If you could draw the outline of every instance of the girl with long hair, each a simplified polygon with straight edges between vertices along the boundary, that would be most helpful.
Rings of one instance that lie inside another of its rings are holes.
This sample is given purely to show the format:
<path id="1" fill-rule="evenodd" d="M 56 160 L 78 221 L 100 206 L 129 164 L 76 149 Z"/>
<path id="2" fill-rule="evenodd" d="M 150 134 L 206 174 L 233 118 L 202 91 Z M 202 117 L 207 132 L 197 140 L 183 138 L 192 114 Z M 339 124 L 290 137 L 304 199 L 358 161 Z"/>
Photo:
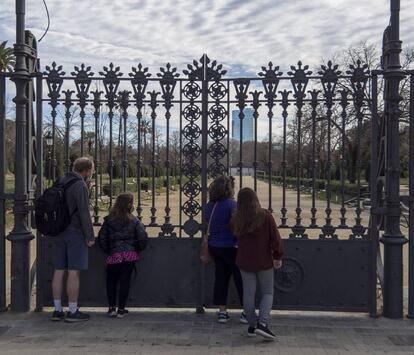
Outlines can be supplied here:
<path id="1" fill-rule="evenodd" d="M 258 334 L 268 339 L 275 339 L 275 335 L 268 327 L 269 316 L 273 305 L 274 271 L 282 266 L 283 247 L 281 238 L 272 215 L 268 210 L 262 208 L 255 192 L 249 188 L 244 188 L 239 191 L 237 201 L 237 207 L 231 222 L 232 231 L 238 237 L 238 249 L 236 263 L 240 269 L 243 282 L 243 294 L 244 310 L 249 325 L 247 336 L 254 336 Z M 261 297 L 260 302 L 259 316 L 257 320 L 255 312 L 255 299 L 257 282 L 259 284 Z"/>
<path id="2" fill-rule="evenodd" d="M 112 207 L 108 216 L 104 218 L 104 222 L 99 233 L 98 240 L 99 245 L 107 255 L 106 261 L 107 275 L 107 295 L 109 308 L 107 313 L 109 317 L 116 318 L 114 317 L 123 318 L 128 312 L 125 308 L 129 292 L 131 276 L 140 252 L 145 249 L 147 241 L 147 234 L 142 224 L 132 213 L 134 209 L 133 205 L 134 199 L 132 194 L 128 193 L 121 193 L 116 199 L 114 206 Z M 118 310 L 116 310 L 117 292 L 117 287 L 119 283 Z"/>

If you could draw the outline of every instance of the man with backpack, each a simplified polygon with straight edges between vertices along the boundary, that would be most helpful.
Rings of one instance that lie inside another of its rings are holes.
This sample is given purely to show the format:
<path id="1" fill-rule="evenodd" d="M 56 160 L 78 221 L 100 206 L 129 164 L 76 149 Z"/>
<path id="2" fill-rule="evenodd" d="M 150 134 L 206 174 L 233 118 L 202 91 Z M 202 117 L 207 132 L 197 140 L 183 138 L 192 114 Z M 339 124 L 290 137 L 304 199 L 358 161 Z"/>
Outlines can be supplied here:
<path id="1" fill-rule="evenodd" d="M 50 320 L 58 321 L 63 319 L 67 322 L 77 322 L 89 320 L 89 315 L 79 311 L 77 302 L 78 302 L 80 279 L 80 271 L 88 269 L 88 247 L 92 247 L 95 242 L 94 232 L 89 207 L 89 197 L 87 183 L 92 176 L 94 168 L 94 164 L 91 158 L 86 157 L 82 157 L 75 160 L 73 164 L 73 171 L 67 173 L 55 183 L 55 189 L 61 189 L 63 196 L 62 200 L 65 204 L 66 212 L 69 218 L 62 224 L 67 225 L 65 229 L 59 233 L 56 237 L 53 253 L 54 266 L 55 270 L 53 275 L 52 286 L 55 309 Z M 69 305 L 69 309 L 65 317 L 62 306 L 61 300 L 63 285 L 63 278 L 66 270 L 68 272 L 67 283 L 67 292 Z"/>

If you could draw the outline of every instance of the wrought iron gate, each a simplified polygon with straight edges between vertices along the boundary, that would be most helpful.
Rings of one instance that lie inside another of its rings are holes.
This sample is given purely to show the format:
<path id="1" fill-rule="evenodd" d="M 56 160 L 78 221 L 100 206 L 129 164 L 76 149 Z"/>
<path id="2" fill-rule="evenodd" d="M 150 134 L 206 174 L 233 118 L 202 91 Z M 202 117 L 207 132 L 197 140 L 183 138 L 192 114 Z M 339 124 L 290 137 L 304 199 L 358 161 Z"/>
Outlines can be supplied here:
<path id="1" fill-rule="evenodd" d="M 238 187 L 253 186 L 265 207 L 272 211 L 285 238 L 286 254 L 283 269 L 275 273 L 275 308 L 361 311 L 376 315 L 376 263 L 381 215 L 385 216 L 385 232 L 381 239 L 385 246 L 384 313 L 390 317 L 402 317 L 402 246 L 406 241 L 399 228 L 400 209 L 399 182 L 399 83 L 408 72 L 402 71 L 399 59 L 399 0 L 391 2 L 391 24 L 384 34 L 383 70 L 370 73 L 366 65 L 358 61 L 348 68 L 339 68 L 329 61 L 313 72 L 300 61 L 289 69 L 268 62 L 255 77 L 239 78 L 226 77 L 222 66 L 205 55 L 180 71 L 168 64 L 154 76 L 140 63 L 125 76 L 111 63 L 96 75 L 84 64 L 67 74 L 55 62 L 42 73 L 35 65 L 37 43 L 29 32 L 24 30 L 24 3 L 19 2 L 17 10 L 16 67 L 12 78 L 16 86 L 16 161 L 14 194 L 5 193 L 5 127 L 6 81 L 12 75 L 0 73 L 0 287 L 0 307 L 5 306 L 5 253 L 4 249 L 6 200 L 14 200 L 14 228 L 7 237 L 12 243 L 12 309 L 26 311 L 29 307 L 29 254 L 32 235 L 30 217 L 35 187 L 29 172 L 35 173 L 37 195 L 59 175 L 70 169 L 72 160 L 79 155 L 90 154 L 95 159 L 96 170 L 91 197 L 94 223 L 97 227 L 119 191 L 134 191 L 137 199 L 136 213 L 146 226 L 151 236 L 149 250 L 142 254 L 130 301 L 131 306 L 211 306 L 212 268 L 199 264 L 198 251 L 204 224 L 202 212 L 207 200 L 207 188 L 210 180 L 221 174 L 236 174 Z M 82 276 L 81 304 L 94 306 L 105 305 L 103 254 L 96 247 L 90 252 L 90 270 Z M 37 309 L 51 304 L 51 239 L 37 235 Z M 384 110 L 378 110 L 378 102 L 383 96 L 378 84 L 383 78 L 386 83 L 384 91 Z M 410 301 L 414 298 L 414 276 L 410 273 Z M 411 84 L 410 103 L 410 119 L 413 115 L 414 90 Z M 414 128 L 410 125 L 410 153 L 414 148 Z M 414 243 L 410 243 L 410 263 L 414 263 Z M 413 208 L 410 208 L 410 232 L 414 229 Z M 36 105 L 36 115 L 31 116 L 33 97 Z M 410 207 L 414 191 L 410 180 Z M 409 313 L 412 317 L 414 302 L 410 302 Z M 414 162 L 410 159 L 411 181 Z M 36 147 L 31 135 L 36 131 Z M 386 184 L 384 201 L 382 179 Z"/>
<path id="2" fill-rule="evenodd" d="M 49 177 L 52 181 L 58 174 L 57 148 L 60 141 L 64 146 L 64 171 L 68 171 L 75 154 L 92 154 L 96 163 L 95 186 L 92 198 L 94 223 L 98 226 L 117 191 L 136 191 L 137 201 L 136 212 L 152 237 L 149 250 L 142 255 L 130 305 L 188 306 L 211 305 L 212 269 L 201 265 L 198 259 L 199 239 L 203 224 L 202 209 L 207 200 L 207 187 L 211 178 L 236 171 L 238 187 L 250 186 L 257 191 L 264 205 L 273 212 L 281 230 L 285 232 L 286 257 L 283 269 L 275 274 L 277 294 L 274 307 L 295 309 L 350 310 L 376 312 L 376 263 L 377 233 L 370 233 L 368 214 L 363 211 L 363 193 L 368 191 L 369 180 L 363 184 L 363 147 L 371 143 L 362 130 L 375 132 L 377 121 L 374 103 L 368 101 L 367 94 L 370 90 L 376 95 L 376 76 L 369 73 L 366 65 L 358 61 L 343 74 L 332 62 L 326 63 L 314 74 L 300 62 L 285 73 L 270 62 L 253 78 L 226 78 L 221 65 L 204 55 L 199 61 L 195 61 L 181 74 L 169 64 L 152 77 L 147 68 L 140 64 L 124 76 L 112 63 L 96 76 L 83 64 L 68 75 L 55 62 L 37 77 L 38 87 L 47 86 L 47 98 L 39 89 L 37 107 L 44 111 L 41 115 L 45 129 L 51 141 L 45 164 L 51 172 Z M 81 302 L 86 305 L 105 305 L 103 256 L 97 248 L 91 252 L 90 269 L 82 279 Z M 50 250 L 51 241 L 39 237 L 40 249 L 38 289 L 40 305 L 51 305 L 50 283 L 52 270 Z M 348 147 L 351 133 L 356 146 L 352 172 L 355 183 L 350 186 L 346 172 L 351 162 Z M 179 164 L 173 167 L 171 134 L 179 132 Z M 150 149 L 144 145 L 143 121 L 149 122 Z M 157 124 L 162 121 L 164 144 L 161 149 L 157 141 Z M 253 138 L 245 142 L 244 124 L 249 124 Z M 376 145 L 371 145 L 371 167 L 375 169 Z M 230 119 L 233 127 L 240 126 L 238 136 L 230 137 Z M 148 178 L 142 176 L 146 161 L 150 163 Z M 76 113 L 79 117 L 79 128 L 70 125 Z M 352 189 L 354 204 L 349 206 L 349 185 Z M 131 174 L 131 155 L 134 156 L 136 169 Z M 158 185 L 161 162 L 163 186 Z M 100 127 L 105 118 L 108 125 L 107 130 Z M 115 172 L 118 158 L 122 171 Z M 316 207 L 324 200 L 322 213 Z M 251 107 L 252 117 L 245 117 Z M 336 204 L 330 195 L 334 192 Z M 294 214 L 290 215 L 292 201 Z M 175 180 L 179 187 L 174 191 Z"/>

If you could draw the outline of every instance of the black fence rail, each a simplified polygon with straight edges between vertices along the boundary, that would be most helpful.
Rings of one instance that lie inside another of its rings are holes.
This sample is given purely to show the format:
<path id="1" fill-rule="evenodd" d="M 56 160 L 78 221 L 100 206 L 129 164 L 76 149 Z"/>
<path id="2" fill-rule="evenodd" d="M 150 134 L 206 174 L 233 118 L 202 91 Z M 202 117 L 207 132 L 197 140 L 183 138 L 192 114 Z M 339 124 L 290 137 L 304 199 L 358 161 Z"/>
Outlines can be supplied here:
<path id="1" fill-rule="evenodd" d="M 291 238 L 304 238 L 308 228 L 320 228 L 323 238 L 337 238 L 336 229 L 350 228 L 352 237 L 367 238 L 367 225 L 362 225 L 361 199 L 369 180 L 369 165 L 362 156 L 369 150 L 369 139 L 362 132 L 371 126 L 370 76 L 367 66 L 359 61 L 342 72 L 331 62 L 321 66 L 314 75 L 301 61 L 284 74 L 270 62 L 253 78 L 226 78 L 224 68 L 204 55 L 199 61 L 195 61 L 181 74 L 168 63 L 154 76 L 140 63 L 126 75 L 111 63 L 96 75 L 84 64 L 74 68 L 69 77 L 55 62 L 36 77 L 47 89 L 43 96 L 43 89 L 37 97 L 37 105 L 42 106 L 47 141 L 46 170 L 50 181 L 71 168 L 71 163 L 76 156 L 89 154 L 94 157 L 97 172 L 94 179 L 93 205 L 95 225 L 99 225 L 103 208 L 110 208 L 116 193 L 129 190 L 137 193 L 136 213 L 142 222 L 161 236 L 194 236 L 200 232 L 202 223 L 202 207 L 206 202 L 208 181 L 218 175 L 237 172 L 239 189 L 245 185 L 245 171 L 250 171 L 253 189 L 258 190 L 259 170 L 266 169 L 268 191 L 262 198 L 267 204 L 267 208 L 277 213 L 280 227 L 291 228 Z M 304 226 L 301 187 L 306 176 L 311 193 L 310 223 Z M 289 185 L 295 185 L 297 189 L 294 221 L 289 221 L 285 189 Z M 282 190 L 282 201 L 276 206 L 272 195 L 273 173 L 279 173 Z M 331 194 L 334 190 L 340 203 L 340 223 L 333 226 Z M 323 182 L 325 192 L 324 221 L 316 207 L 317 191 Z M 356 198 L 355 215 L 346 209 L 347 191 L 351 185 Z"/>

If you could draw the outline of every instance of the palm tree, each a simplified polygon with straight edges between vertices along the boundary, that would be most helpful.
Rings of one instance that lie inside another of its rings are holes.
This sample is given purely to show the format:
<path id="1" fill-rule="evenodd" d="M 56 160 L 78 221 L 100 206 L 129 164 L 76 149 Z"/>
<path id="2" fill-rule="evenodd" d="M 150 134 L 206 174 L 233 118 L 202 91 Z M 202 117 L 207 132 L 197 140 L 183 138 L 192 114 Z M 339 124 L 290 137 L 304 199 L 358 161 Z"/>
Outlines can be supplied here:
<path id="1" fill-rule="evenodd" d="M 15 63 L 15 59 L 14 52 L 13 48 L 8 48 L 6 47 L 7 41 L 3 41 L 0 45 L 0 72 L 8 71 L 11 72 L 13 71 Z"/>

